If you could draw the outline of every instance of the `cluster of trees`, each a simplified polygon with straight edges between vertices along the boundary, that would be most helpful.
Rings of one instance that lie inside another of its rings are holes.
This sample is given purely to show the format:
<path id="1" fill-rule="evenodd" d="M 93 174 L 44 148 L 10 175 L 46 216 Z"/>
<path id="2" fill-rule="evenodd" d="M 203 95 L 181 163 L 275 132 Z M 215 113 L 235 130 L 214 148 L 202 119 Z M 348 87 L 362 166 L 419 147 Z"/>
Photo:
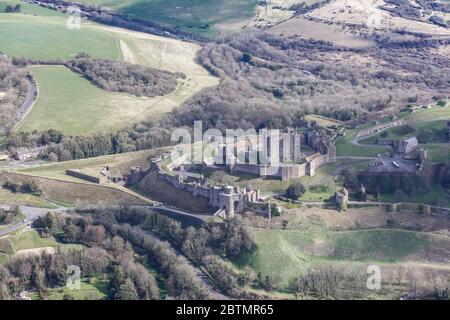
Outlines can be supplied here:
<path id="1" fill-rule="evenodd" d="M 386 0 L 387 5 L 381 7 L 382 9 L 390 12 L 401 17 L 406 18 L 420 19 L 422 15 L 420 9 L 419 9 L 411 4 L 410 1 L 406 0 Z"/>
<path id="2" fill-rule="evenodd" d="M 146 209 L 138 208 L 118 208 L 105 210 L 96 213 L 95 217 L 108 229 L 116 225 L 130 224 L 126 229 L 132 233 L 142 233 L 146 231 L 168 241 L 193 263 L 204 267 L 214 283 L 221 291 L 233 296 L 239 296 L 239 284 L 247 283 L 248 273 L 241 275 L 236 274 L 233 270 L 228 267 L 223 258 L 232 259 L 241 259 L 254 249 L 254 241 L 240 219 L 236 218 L 226 223 L 224 227 L 214 226 L 201 227 L 195 228 L 191 226 L 183 228 L 181 224 L 175 220 Z M 154 258 L 159 261 L 158 255 Z"/>
<path id="3" fill-rule="evenodd" d="M 154 122 L 149 121 L 134 125 L 131 127 L 123 129 L 115 133 L 97 134 L 90 136 L 66 136 L 60 131 L 52 129 L 46 130 L 42 132 L 34 131 L 30 133 L 26 132 L 16 132 L 9 134 L 6 138 L 6 146 L 12 154 L 15 149 L 23 147 L 48 146 L 46 149 L 41 151 L 40 158 L 52 161 L 65 161 L 118 153 L 129 152 L 171 145 L 170 139 L 171 135 L 170 125 L 166 128 L 159 126 Z"/>
<path id="4" fill-rule="evenodd" d="M 166 292 L 169 296 L 179 299 L 204 299 L 208 297 L 208 293 L 191 268 L 172 248 L 169 243 L 160 240 L 138 226 L 119 222 L 115 219 L 113 211 L 102 211 L 97 218 L 92 216 L 73 218 L 69 219 L 50 214 L 35 221 L 35 227 L 41 229 L 44 235 L 52 235 L 62 242 L 69 243 L 80 243 L 90 247 L 100 247 L 114 257 L 106 272 L 110 274 L 109 299 L 153 299 L 159 297 L 159 292 L 156 286 L 154 278 L 138 263 L 133 261 L 136 250 L 145 255 L 148 261 L 164 278 Z M 131 218 L 129 222 L 136 222 L 136 218 Z M 120 209 L 121 214 L 127 209 Z"/>
<path id="5" fill-rule="evenodd" d="M 433 14 L 429 17 L 429 21 L 439 26 L 447 28 L 450 24 L 450 21 L 446 21 L 441 17 L 431 13 L 439 12 L 450 13 L 450 6 L 448 3 L 437 1 L 431 1 L 425 0 L 417 1 L 421 8 L 419 8 L 407 0 L 386 0 L 384 1 L 389 5 L 381 6 L 382 9 L 390 12 L 396 15 L 401 17 L 419 20 L 422 18 L 424 12 L 425 15 Z"/>
<path id="6" fill-rule="evenodd" d="M 0 51 L 0 137 L 8 133 L 9 133 L 15 122 L 15 118 L 17 110 L 21 106 L 25 99 L 28 91 L 28 86 L 26 80 L 26 76 L 27 74 L 25 70 L 14 65 L 11 60 L 2 55 Z"/>
<path id="7" fill-rule="evenodd" d="M 13 182 L 8 180 L 1 186 L 4 188 L 14 193 L 18 193 L 18 192 L 30 194 L 37 196 L 41 196 L 42 195 L 42 191 L 36 182 L 32 180 L 21 183 L 23 184 Z"/>
<path id="8" fill-rule="evenodd" d="M 140 300 L 159 299 L 160 295 L 156 280 L 152 274 L 140 263 L 135 260 L 135 252 L 130 244 L 119 236 L 108 234 L 103 226 L 92 225 L 91 220 L 80 218 L 66 218 L 50 213 L 35 222 L 35 227 L 40 229 L 42 236 L 54 236 L 63 243 L 76 243 L 85 245 L 82 250 L 59 250 L 54 254 L 43 253 L 36 255 L 14 257 L 0 272 L 0 300 L 11 298 L 17 293 L 24 290 L 36 290 L 44 299 L 47 289 L 66 285 L 68 275 L 67 268 L 72 265 L 80 267 L 82 279 L 96 278 L 106 280 L 108 298 L 118 300 Z"/>
<path id="9" fill-rule="evenodd" d="M 6 211 L 2 209 L 0 209 L 0 225 L 3 224 L 11 224 L 16 218 L 19 214 L 20 212 L 17 207 L 12 210 L 10 210 Z"/>
<path id="10" fill-rule="evenodd" d="M 441 184 L 445 189 L 450 190 L 450 162 L 447 162 L 441 169 L 439 175 Z"/>
<path id="11" fill-rule="evenodd" d="M 37 255 L 19 256 L 13 259 L 4 266 L 0 266 L 0 300 L 14 299 L 15 294 L 25 290 L 36 290 L 43 299 L 47 294 L 49 288 L 65 286 L 68 279 L 67 271 L 69 266 L 79 266 L 81 270 L 81 276 L 85 279 L 93 278 L 104 279 L 108 281 L 109 299 L 123 300 L 159 299 L 159 290 L 152 274 L 147 271 L 143 265 L 134 261 L 134 253 L 120 237 L 115 237 L 105 240 L 105 246 L 108 250 L 95 246 L 78 250 L 58 250 L 53 254 L 42 253 Z M 110 279 L 105 278 L 105 274 L 111 274 Z M 64 299 L 74 299 L 69 295 Z"/>
<path id="12" fill-rule="evenodd" d="M 146 96 L 150 97 L 166 95 L 176 89 L 177 81 L 177 77 L 185 77 L 185 74 L 175 74 L 167 71 L 154 69 L 139 65 L 129 64 L 122 61 L 116 61 L 108 59 L 92 59 L 88 54 L 81 53 L 74 59 L 67 61 L 66 65 L 76 72 L 81 74 L 86 78 L 105 90 L 119 92 L 126 92 L 138 96 Z"/>
<path id="13" fill-rule="evenodd" d="M 137 19 L 126 15 L 115 12 L 111 9 L 93 4 L 93 5 L 77 3 L 77 5 L 82 12 L 82 16 L 86 16 L 90 19 L 97 22 L 118 27 L 154 34 L 177 38 L 194 40 L 195 41 L 203 42 L 208 40 L 207 38 L 198 33 L 188 32 L 177 26 L 173 27 L 167 26 L 163 26 L 155 22 Z M 56 10 L 66 10 L 68 6 L 72 5 L 72 3 L 65 0 L 40 0 L 40 4 L 41 6 Z M 209 26 L 205 24 L 204 28 L 208 28 Z"/>
<path id="14" fill-rule="evenodd" d="M 14 5 L 16 6 L 8 5 L 6 6 L 4 10 L 5 13 L 17 13 L 21 12 L 21 5 L 19 4 Z"/>
<path id="15" fill-rule="evenodd" d="M 306 191 L 306 189 L 304 185 L 299 182 L 295 182 L 291 184 L 290 184 L 286 190 L 286 195 L 288 198 L 296 200 L 302 196 Z"/>
<path id="16" fill-rule="evenodd" d="M 219 126 L 223 123 L 228 126 L 255 126 L 281 124 L 292 124 L 298 114 L 316 113 L 345 121 L 369 113 L 391 108 L 399 108 L 409 103 L 419 103 L 430 100 L 435 96 L 443 96 L 449 85 L 448 58 L 438 55 L 419 43 L 409 44 L 407 48 L 398 45 L 397 49 L 380 47 L 364 49 L 352 49 L 336 46 L 322 41 L 306 40 L 294 37 L 284 38 L 257 30 L 248 30 L 220 38 L 214 43 L 207 43 L 199 55 L 199 60 L 210 72 L 225 79 L 218 87 L 207 89 L 187 102 L 181 110 L 189 119 L 194 115 L 205 122 L 212 122 Z M 369 56 L 373 63 L 363 64 L 342 64 L 343 56 Z M 402 72 L 408 72 L 409 77 L 403 77 Z M 378 66 L 375 71 L 373 62 Z M 242 113 L 242 117 L 235 116 Z"/>
<path id="17" fill-rule="evenodd" d="M 426 178 L 424 175 L 415 173 L 387 174 L 378 174 L 374 175 L 372 174 L 358 173 L 348 170 L 344 170 L 342 174 L 344 186 L 349 189 L 356 190 L 363 184 L 368 192 L 373 194 L 386 193 L 397 194 L 400 198 L 398 201 L 403 201 L 400 195 L 418 195 L 427 193 L 431 188 L 430 179 Z"/>
<path id="18" fill-rule="evenodd" d="M 289 9 L 291 11 L 295 11 L 295 15 L 302 15 L 306 13 L 310 12 L 325 5 L 326 4 L 327 4 L 332 0 L 323 0 L 325 1 L 320 1 L 313 3 L 309 5 L 304 2 L 298 3 L 293 4 Z"/>

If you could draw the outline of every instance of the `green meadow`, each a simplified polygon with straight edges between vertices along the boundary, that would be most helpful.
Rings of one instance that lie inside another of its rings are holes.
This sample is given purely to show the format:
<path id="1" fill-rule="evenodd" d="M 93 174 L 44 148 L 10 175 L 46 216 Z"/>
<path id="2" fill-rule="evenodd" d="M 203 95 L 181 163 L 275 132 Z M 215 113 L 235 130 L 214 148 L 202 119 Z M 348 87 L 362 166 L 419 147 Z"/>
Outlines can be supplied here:
<path id="1" fill-rule="evenodd" d="M 425 259 L 422 254 L 431 250 L 435 246 L 442 248 L 450 248 L 450 242 L 448 238 L 426 233 L 392 229 L 382 229 L 347 231 L 338 231 L 306 232 L 294 230 L 253 229 L 257 245 L 249 260 L 252 268 L 263 275 L 276 276 L 280 277 L 284 285 L 288 285 L 290 279 L 300 275 L 311 267 L 324 264 L 344 264 L 350 267 L 365 264 L 377 263 L 391 265 L 408 261 L 413 257 L 419 261 Z M 436 255 L 442 254 L 443 251 L 437 250 Z"/>
<path id="2" fill-rule="evenodd" d="M 81 0 L 80 2 L 91 4 L 99 5 L 112 8 L 130 17 L 156 22 L 165 25 L 182 28 L 186 30 L 208 34 L 215 33 L 215 25 L 231 23 L 236 21 L 249 20 L 253 17 L 258 0 L 126 0 L 122 1 L 116 0 Z"/>
<path id="3" fill-rule="evenodd" d="M 102 90 L 81 76 L 62 66 L 35 66 L 29 68 L 37 81 L 39 93 L 37 101 L 19 128 L 18 131 L 30 132 L 34 130 L 45 130 L 49 128 L 61 130 L 70 135 L 85 134 L 91 134 L 99 132 L 114 131 L 143 116 L 146 109 L 145 102 L 147 98 L 141 98 L 122 93 L 113 93 Z"/>
<path id="4" fill-rule="evenodd" d="M 37 59 L 47 59 L 68 58 L 73 57 L 81 52 L 85 52 L 94 57 L 117 59 L 121 56 L 117 38 L 111 33 L 103 30 L 95 24 L 83 21 L 79 30 L 75 29 L 71 30 L 66 26 L 66 16 L 58 15 L 58 12 L 46 9 L 33 5 L 29 5 L 33 10 L 29 11 L 25 10 L 26 13 L 16 13 L 12 14 L 0 13 L 0 50 L 10 56 L 23 57 Z M 47 14 L 48 12 L 56 14 L 54 15 Z"/>

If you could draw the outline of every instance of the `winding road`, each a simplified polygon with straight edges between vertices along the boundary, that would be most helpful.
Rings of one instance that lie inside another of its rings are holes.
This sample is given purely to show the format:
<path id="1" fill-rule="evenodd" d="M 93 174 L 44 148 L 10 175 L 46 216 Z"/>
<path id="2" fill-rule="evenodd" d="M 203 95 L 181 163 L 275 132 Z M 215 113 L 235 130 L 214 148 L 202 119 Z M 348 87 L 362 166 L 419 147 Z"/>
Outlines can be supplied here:
<path id="1" fill-rule="evenodd" d="M 53 211 L 62 212 L 67 211 L 72 208 L 62 208 L 64 207 L 54 209 L 50 209 L 40 208 L 22 205 L 20 205 L 19 208 L 20 212 L 24 214 L 27 217 L 23 221 L 6 227 L 6 228 L 0 230 L 0 237 L 6 236 L 12 233 L 20 230 L 29 226 L 36 220 L 40 217 L 44 216 L 49 212 L 55 212 Z"/>
<path id="2" fill-rule="evenodd" d="M 36 99 L 38 93 L 36 84 L 31 75 L 27 75 L 26 80 L 27 80 L 28 88 L 28 93 L 26 99 L 16 113 L 15 118 L 16 123 L 14 128 L 17 128 L 19 125 L 24 119 L 31 109 Z"/>

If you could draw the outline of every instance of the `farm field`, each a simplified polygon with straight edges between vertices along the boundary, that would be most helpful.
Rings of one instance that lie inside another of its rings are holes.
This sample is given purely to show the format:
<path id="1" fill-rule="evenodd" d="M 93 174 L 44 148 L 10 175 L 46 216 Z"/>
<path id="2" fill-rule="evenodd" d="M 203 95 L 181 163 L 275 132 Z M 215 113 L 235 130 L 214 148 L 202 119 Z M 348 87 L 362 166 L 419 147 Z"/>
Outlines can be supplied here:
<path id="1" fill-rule="evenodd" d="M 0 50 L 10 56 L 18 56 L 36 59 L 64 59 L 73 57 L 80 52 L 85 52 L 96 58 L 122 59 L 127 62 L 175 72 L 183 72 L 187 77 L 179 82 L 176 90 L 164 96 L 151 98 L 139 97 L 118 93 L 111 93 L 101 90 L 76 74 L 60 67 L 31 67 L 31 71 L 36 78 L 39 89 L 38 101 L 18 130 L 28 131 L 52 128 L 63 130 L 67 134 L 91 134 L 97 132 L 114 131 L 121 127 L 129 125 L 144 119 L 156 118 L 178 107 L 187 99 L 205 87 L 217 85 L 220 81 L 195 62 L 196 54 L 201 47 L 195 44 L 101 25 L 83 20 L 81 30 L 68 30 L 64 16 L 50 16 L 45 14 L 53 10 L 42 9 L 38 10 L 31 6 L 35 10 L 27 14 L 0 14 L 0 31 L 2 35 Z M 41 39 L 47 39 L 46 47 L 41 45 Z"/>
<path id="2" fill-rule="evenodd" d="M 51 128 L 60 130 L 69 135 L 85 134 L 85 135 L 103 132 L 114 131 L 131 123 L 146 119 L 153 111 L 150 104 L 151 99 L 143 97 L 136 97 L 128 94 L 107 92 L 97 87 L 81 76 L 62 66 L 36 66 L 28 68 L 34 76 L 38 85 L 39 93 L 37 101 L 21 125 L 17 130 L 28 132 L 35 130 L 42 131 Z"/>
<path id="3" fill-rule="evenodd" d="M 0 43 L 0 50 L 10 56 L 26 57 L 36 59 L 46 59 L 69 58 L 73 57 L 80 52 L 85 52 L 96 58 L 105 58 L 118 59 L 121 55 L 117 41 L 113 35 L 103 30 L 97 28 L 91 23 L 83 23 L 82 28 L 78 30 L 71 30 L 66 27 L 66 16 L 53 16 L 45 15 L 48 11 L 52 13 L 52 10 L 42 9 L 42 11 L 37 11 L 30 14 L 10 14 L 0 13 L 0 33 L 3 35 Z M 45 39 L 46 44 L 42 46 L 42 39 Z M 37 17 L 33 14 L 39 14 Z"/>
<path id="4" fill-rule="evenodd" d="M 111 0 L 82 0 L 79 2 L 103 6 L 115 9 L 119 12 L 133 18 L 155 22 L 165 25 L 181 28 L 190 31 L 203 33 L 207 35 L 214 34 L 216 30 L 215 25 L 245 20 L 249 20 L 253 17 L 256 6 L 258 2 L 257 0 L 166 0 L 127 0 L 123 1 Z"/>

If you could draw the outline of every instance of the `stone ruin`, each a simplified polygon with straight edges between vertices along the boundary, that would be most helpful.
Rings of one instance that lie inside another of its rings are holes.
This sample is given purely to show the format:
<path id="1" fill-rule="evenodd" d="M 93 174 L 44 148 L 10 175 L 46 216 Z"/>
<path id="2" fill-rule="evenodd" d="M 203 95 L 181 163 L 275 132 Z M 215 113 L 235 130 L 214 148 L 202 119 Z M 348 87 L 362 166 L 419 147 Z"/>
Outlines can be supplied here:
<path id="1" fill-rule="evenodd" d="M 149 171 L 152 172 L 157 173 L 158 179 L 168 182 L 175 188 L 189 192 L 195 197 L 203 197 L 207 198 L 211 207 L 219 209 L 218 211 L 214 214 L 228 219 L 233 217 L 235 213 L 242 213 L 246 210 L 246 205 L 250 203 L 258 203 L 260 200 L 260 189 L 234 187 L 227 185 L 218 186 L 209 184 L 203 177 L 197 178 L 193 176 L 187 176 L 182 173 L 172 175 L 164 171 L 156 160 L 152 160 Z"/>
<path id="2" fill-rule="evenodd" d="M 213 169 L 218 166 L 224 166 L 232 173 L 248 173 L 264 177 L 274 177 L 279 178 L 283 181 L 287 181 L 293 178 L 298 178 L 304 176 L 314 176 L 317 169 L 322 165 L 336 161 L 336 149 L 325 132 L 316 130 L 303 133 L 293 128 L 288 128 L 280 132 L 278 147 L 271 139 L 269 129 L 261 130 L 260 136 L 256 137 L 246 137 L 236 141 L 230 145 L 224 144 L 217 146 L 218 150 L 218 156 L 210 163 L 204 163 Z M 257 146 L 268 159 L 272 156 L 279 158 L 279 163 L 274 165 L 270 164 L 262 164 Z M 301 147 L 303 144 L 312 149 L 312 154 L 306 155 L 301 152 Z M 248 158 L 257 159 L 256 163 L 248 163 Z M 239 161 L 239 157 L 244 158 L 245 162 Z"/>

